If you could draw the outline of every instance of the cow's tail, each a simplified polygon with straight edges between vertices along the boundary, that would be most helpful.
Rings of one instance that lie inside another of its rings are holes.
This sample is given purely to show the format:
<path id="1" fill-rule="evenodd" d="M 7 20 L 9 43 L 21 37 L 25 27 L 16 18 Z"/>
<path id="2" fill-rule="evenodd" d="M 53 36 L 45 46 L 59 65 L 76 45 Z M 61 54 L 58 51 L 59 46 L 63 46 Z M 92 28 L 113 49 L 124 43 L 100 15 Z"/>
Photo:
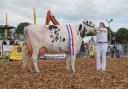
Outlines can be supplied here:
<path id="1" fill-rule="evenodd" d="M 27 34 L 27 27 L 24 27 L 24 32 L 23 33 L 24 37 L 24 41 L 22 49 L 22 59 L 23 65 L 23 69 L 26 69 L 27 67 L 27 56 L 26 58 L 27 54 L 27 49 L 26 45 L 27 37 L 26 38 Z"/>
<path id="2" fill-rule="evenodd" d="M 27 27 L 29 26 L 25 27 L 24 28 L 24 32 L 23 33 L 24 37 L 24 41 L 27 41 Z"/>

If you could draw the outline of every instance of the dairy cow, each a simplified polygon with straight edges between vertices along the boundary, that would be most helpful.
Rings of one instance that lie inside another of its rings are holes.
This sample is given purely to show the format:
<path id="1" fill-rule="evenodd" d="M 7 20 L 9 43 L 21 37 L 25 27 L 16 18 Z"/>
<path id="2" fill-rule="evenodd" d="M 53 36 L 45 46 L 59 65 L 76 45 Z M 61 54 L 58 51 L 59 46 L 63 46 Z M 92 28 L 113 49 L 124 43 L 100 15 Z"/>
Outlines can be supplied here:
<path id="1" fill-rule="evenodd" d="M 24 45 L 22 53 L 23 55 L 23 66 L 26 67 L 27 65 L 30 70 L 32 68 L 28 62 L 30 58 L 31 57 L 32 57 L 32 61 L 34 65 L 35 70 L 36 72 L 40 72 L 38 68 L 37 61 L 37 60 L 41 54 L 42 55 L 46 53 L 54 54 L 59 53 L 65 53 L 66 55 L 66 69 L 75 72 L 75 61 L 76 55 L 79 51 L 81 43 L 83 39 L 88 32 L 93 31 L 89 29 L 86 29 L 87 23 L 86 25 L 84 21 L 83 23 L 77 26 L 78 25 L 43 25 L 39 26 L 35 25 L 28 25 L 27 28 L 26 26 L 24 31 L 25 37 L 25 47 Z"/>

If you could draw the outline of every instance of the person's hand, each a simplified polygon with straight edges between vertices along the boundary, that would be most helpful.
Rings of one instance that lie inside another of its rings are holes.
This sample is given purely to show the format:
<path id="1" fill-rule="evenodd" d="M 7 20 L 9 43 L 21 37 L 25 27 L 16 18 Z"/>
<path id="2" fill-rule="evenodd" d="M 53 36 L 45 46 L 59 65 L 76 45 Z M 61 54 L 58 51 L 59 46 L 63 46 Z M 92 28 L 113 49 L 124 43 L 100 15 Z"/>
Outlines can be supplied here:
<path id="1" fill-rule="evenodd" d="M 95 31 L 98 31 L 99 29 L 99 27 L 95 25 L 94 28 Z"/>
<path id="2" fill-rule="evenodd" d="M 102 32 L 104 30 L 100 28 L 99 27 L 99 31 Z"/>

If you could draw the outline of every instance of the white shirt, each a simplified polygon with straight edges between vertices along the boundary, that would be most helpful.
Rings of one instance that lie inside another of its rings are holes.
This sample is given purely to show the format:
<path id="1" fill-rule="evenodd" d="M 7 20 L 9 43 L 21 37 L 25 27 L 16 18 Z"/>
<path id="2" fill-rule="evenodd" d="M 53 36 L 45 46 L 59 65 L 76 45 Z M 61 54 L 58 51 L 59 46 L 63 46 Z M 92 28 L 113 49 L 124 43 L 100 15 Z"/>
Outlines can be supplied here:
<path id="1" fill-rule="evenodd" d="M 96 38 L 97 42 L 107 42 L 108 40 L 107 36 L 108 32 L 106 28 L 100 28 L 98 29 L 103 31 L 98 31 L 96 35 Z"/>

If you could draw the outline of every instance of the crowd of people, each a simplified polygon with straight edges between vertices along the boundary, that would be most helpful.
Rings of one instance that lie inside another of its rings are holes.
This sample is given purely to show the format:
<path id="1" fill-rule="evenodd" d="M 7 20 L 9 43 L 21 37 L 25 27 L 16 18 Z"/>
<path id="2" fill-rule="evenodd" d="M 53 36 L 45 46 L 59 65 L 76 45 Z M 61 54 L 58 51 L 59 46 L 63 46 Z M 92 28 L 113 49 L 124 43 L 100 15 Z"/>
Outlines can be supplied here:
<path id="1" fill-rule="evenodd" d="M 79 53 L 78 55 L 80 55 L 77 57 L 83 57 L 84 56 L 93 58 L 95 55 L 95 48 L 93 47 L 94 46 L 89 43 L 84 43 L 84 41 L 82 41 L 82 42 Z"/>
<path id="2" fill-rule="evenodd" d="M 2 55 L 3 58 L 7 58 L 9 56 L 9 53 L 10 53 L 10 47 L 12 49 L 11 47 L 13 47 L 13 46 L 19 46 L 20 44 L 18 40 L 15 40 L 15 39 L 9 39 L 9 40 L 6 40 L 5 38 L 3 38 L 2 42 L 1 42 L 2 45 L 1 45 L 0 50 L 2 50 L 0 51 L 0 55 Z M 19 49 L 16 49 L 19 50 Z M 1 52 L 1 51 L 3 51 Z"/>
<path id="3" fill-rule="evenodd" d="M 9 44 L 7 44 L 7 39 L 6 41 L 3 37 L 2 45 L 20 45 L 19 41 L 14 39 L 9 39 Z"/>

